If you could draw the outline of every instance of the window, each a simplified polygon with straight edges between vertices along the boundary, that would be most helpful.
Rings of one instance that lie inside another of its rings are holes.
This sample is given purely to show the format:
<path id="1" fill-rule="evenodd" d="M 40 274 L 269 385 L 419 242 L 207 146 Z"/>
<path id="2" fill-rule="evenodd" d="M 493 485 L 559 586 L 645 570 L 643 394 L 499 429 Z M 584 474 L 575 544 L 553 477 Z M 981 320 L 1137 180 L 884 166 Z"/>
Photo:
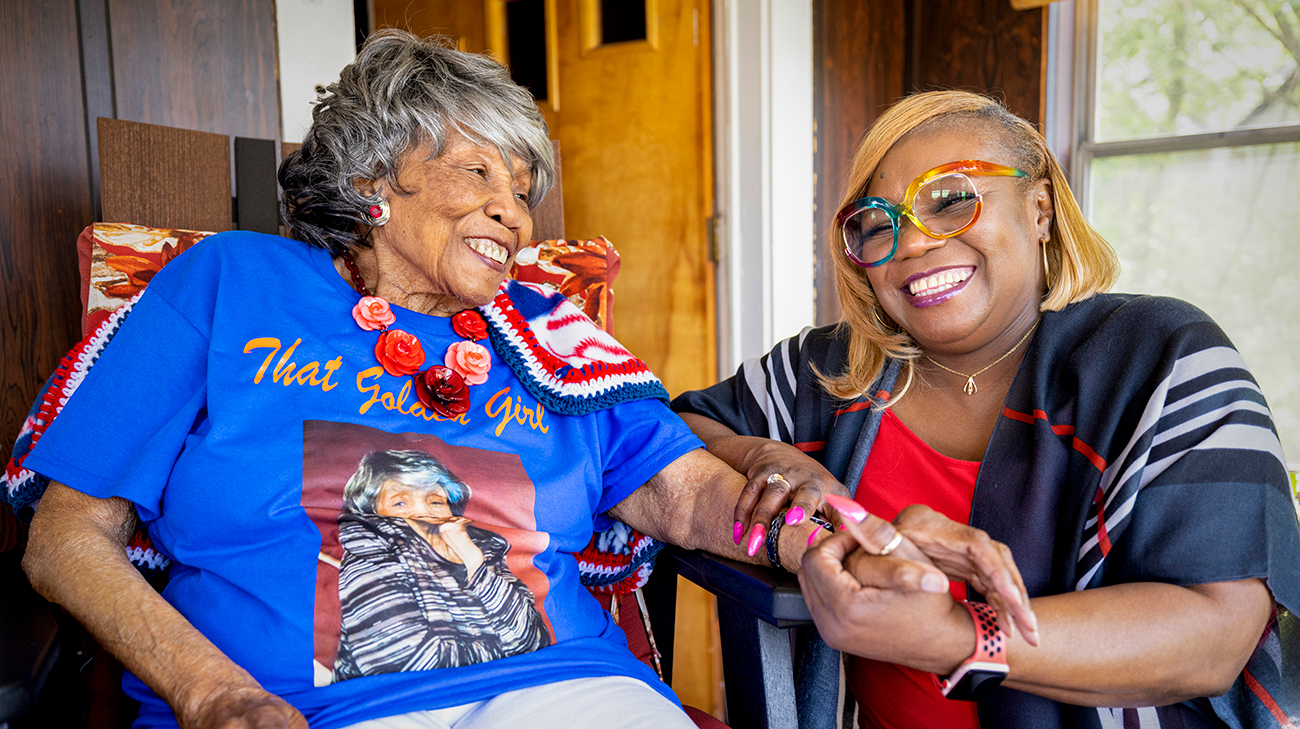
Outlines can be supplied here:
<path id="1" fill-rule="evenodd" d="M 1300 7 L 1285 0 L 1076 0 L 1072 38 L 1059 31 L 1052 38 L 1075 43 L 1074 145 L 1068 154 L 1072 182 L 1089 218 L 1119 253 L 1123 272 L 1116 291 L 1168 295 L 1187 300 L 1209 313 L 1233 339 L 1266 394 L 1293 471 L 1300 459 Z M 1053 11 L 1068 26 L 1068 4 Z"/>
<path id="2" fill-rule="evenodd" d="M 508 45 L 509 70 L 515 83 L 529 89 L 536 101 L 545 101 L 549 98 L 547 36 L 545 18 L 545 4 L 543 0 L 509 0 L 506 5 L 506 33 Z"/>

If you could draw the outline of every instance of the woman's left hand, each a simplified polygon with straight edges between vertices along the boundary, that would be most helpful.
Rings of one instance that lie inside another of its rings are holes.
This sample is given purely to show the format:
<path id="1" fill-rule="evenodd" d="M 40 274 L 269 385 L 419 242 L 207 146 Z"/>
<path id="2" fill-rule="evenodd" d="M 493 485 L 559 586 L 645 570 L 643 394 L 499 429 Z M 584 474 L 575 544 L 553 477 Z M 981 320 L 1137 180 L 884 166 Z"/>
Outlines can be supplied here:
<path id="1" fill-rule="evenodd" d="M 1020 629 L 1026 642 L 1038 646 L 1038 625 L 1022 578 L 1009 548 L 1005 545 L 992 539 L 982 530 L 955 521 L 924 505 L 912 505 L 900 512 L 893 522 L 898 531 L 914 544 L 951 579 L 965 582 L 983 595 L 998 614 L 999 627 L 1010 637 L 1016 628 Z"/>
<path id="2" fill-rule="evenodd" d="M 831 496 L 832 505 L 843 513 L 849 531 L 867 556 L 885 553 L 938 567 L 949 579 L 965 582 L 983 594 L 997 612 L 1000 628 L 1011 637 L 1019 625 L 1027 644 L 1038 645 L 1037 620 L 1031 607 L 1025 586 L 1008 548 L 992 539 L 983 531 L 952 520 L 928 507 L 921 505 L 908 506 L 891 523 L 870 514 L 856 502 Z"/>
<path id="3" fill-rule="evenodd" d="M 472 540 L 467 531 L 467 527 L 472 523 L 470 519 L 462 516 L 448 518 L 441 523 L 439 529 L 440 535 L 445 543 L 462 561 L 469 575 L 474 574 L 483 563 L 485 558 L 483 552 Z"/>
<path id="4" fill-rule="evenodd" d="M 893 555 L 882 557 L 866 552 L 850 533 L 840 533 L 821 541 L 805 553 L 798 581 L 821 636 L 832 647 L 864 657 L 893 662 L 936 673 L 949 673 L 973 651 L 973 624 L 967 612 L 956 603 L 945 589 L 937 592 L 919 589 L 928 570 L 922 564 Z"/>

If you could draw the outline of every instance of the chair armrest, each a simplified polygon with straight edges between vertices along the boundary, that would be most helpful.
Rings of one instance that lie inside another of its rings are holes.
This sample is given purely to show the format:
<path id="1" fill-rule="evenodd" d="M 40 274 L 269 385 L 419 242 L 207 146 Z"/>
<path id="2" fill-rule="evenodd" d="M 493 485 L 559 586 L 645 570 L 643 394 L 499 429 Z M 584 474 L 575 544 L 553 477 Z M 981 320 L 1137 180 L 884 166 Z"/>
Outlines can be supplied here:
<path id="1" fill-rule="evenodd" d="M 717 596 L 727 598 L 745 606 L 766 622 L 779 628 L 788 628 L 812 623 L 811 615 L 803 598 L 797 578 L 790 573 L 760 566 L 742 563 L 704 552 L 685 550 L 669 545 L 658 556 L 661 565 L 667 564 L 679 574 Z"/>
<path id="2" fill-rule="evenodd" d="M 21 569 L 21 550 L 10 550 L 0 554 L 0 603 L 0 656 L 5 657 L 0 662 L 0 725 L 20 715 L 34 703 L 58 657 L 59 626 L 51 606 L 34 592 Z"/>

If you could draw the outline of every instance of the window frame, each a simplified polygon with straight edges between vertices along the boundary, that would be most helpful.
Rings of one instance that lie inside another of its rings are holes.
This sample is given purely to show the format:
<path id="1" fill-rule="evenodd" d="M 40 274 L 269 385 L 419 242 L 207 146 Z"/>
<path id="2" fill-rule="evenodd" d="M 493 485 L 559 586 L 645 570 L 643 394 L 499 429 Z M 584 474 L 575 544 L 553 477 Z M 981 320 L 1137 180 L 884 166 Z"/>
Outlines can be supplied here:
<path id="1" fill-rule="evenodd" d="M 1096 142 L 1096 65 L 1098 61 L 1098 0 L 1061 0 L 1048 7 L 1048 52 L 1045 97 L 1045 128 L 1050 147 L 1067 172 L 1071 188 L 1085 215 L 1091 219 L 1092 203 L 1090 186 L 1092 162 L 1101 158 L 1296 142 L 1300 142 L 1300 123 L 1288 125 L 1195 134 L 1175 134 L 1105 142 Z"/>

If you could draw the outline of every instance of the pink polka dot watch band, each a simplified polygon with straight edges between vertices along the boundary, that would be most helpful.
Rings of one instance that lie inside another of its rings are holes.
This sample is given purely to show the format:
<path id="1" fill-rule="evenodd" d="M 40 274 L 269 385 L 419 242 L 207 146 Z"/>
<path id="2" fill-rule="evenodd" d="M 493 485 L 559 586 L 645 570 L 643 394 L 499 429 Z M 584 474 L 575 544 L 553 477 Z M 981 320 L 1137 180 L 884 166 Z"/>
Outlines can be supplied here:
<path id="1" fill-rule="evenodd" d="M 949 678 L 937 677 L 942 695 L 949 699 L 974 701 L 985 695 L 998 686 L 1008 673 L 1006 655 L 1007 637 L 997 625 L 996 611 L 987 604 L 962 601 L 962 605 L 970 612 L 976 629 L 977 644 L 974 654 L 963 662 Z"/>

